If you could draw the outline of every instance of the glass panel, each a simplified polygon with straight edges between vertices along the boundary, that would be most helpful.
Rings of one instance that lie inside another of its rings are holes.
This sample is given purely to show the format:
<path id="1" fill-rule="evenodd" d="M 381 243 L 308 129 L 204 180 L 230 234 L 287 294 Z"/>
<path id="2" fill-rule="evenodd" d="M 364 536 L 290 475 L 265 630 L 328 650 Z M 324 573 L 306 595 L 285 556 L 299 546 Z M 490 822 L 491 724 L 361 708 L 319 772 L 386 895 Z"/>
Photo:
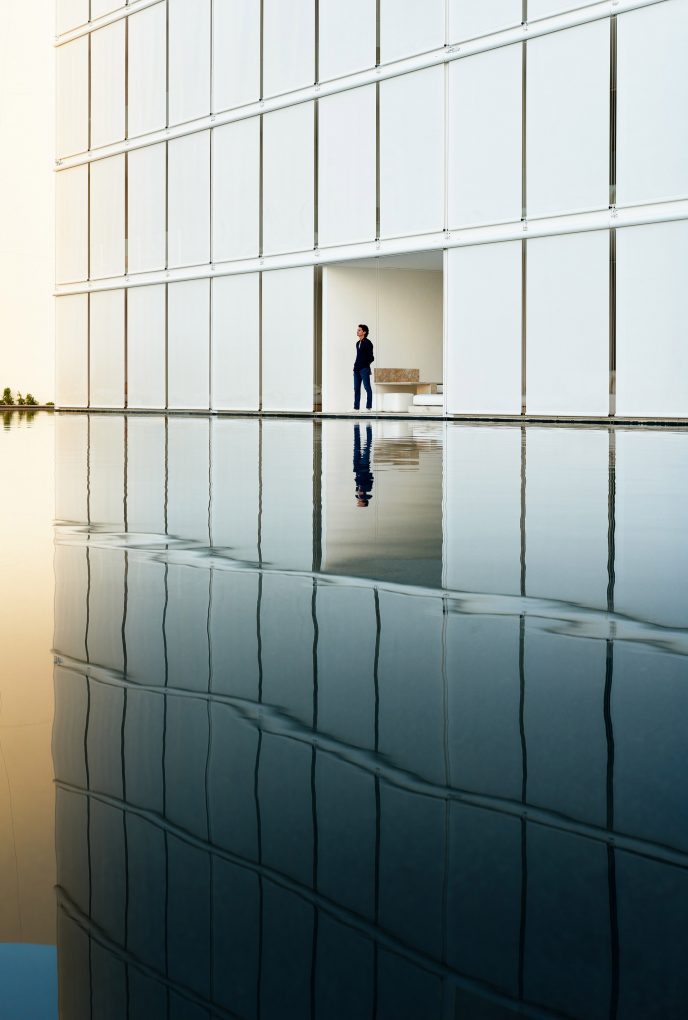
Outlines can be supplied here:
<path id="1" fill-rule="evenodd" d="M 688 142 L 685 131 L 680 128 L 688 102 L 688 77 L 684 72 L 685 53 L 688 46 L 688 3 L 679 1 L 657 4 L 618 17 L 618 75 L 617 202 L 623 205 L 688 197 Z"/>
<path id="2" fill-rule="evenodd" d="M 376 6 L 374 0 L 320 0 L 319 9 L 319 76 L 322 81 L 353 73 L 360 70 L 373 67 L 376 62 Z"/>
<path id="3" fill-rule="evenodd" d="M 56 54 L 57 78 L 56 157 L 62 158 L 88 150 L 89 143 L 89 45 L 87 37 L 83 37 L 59 47 Z"/>
<path id="4" fill-rule="evenodd" d="M 607 230 L 528 240 L 527 252 L 527 411 L 533 414 L 607 415 L 609 408 L 609 237 Z"/>
<path id="5" fill-rule="evenodd" d="M 259 274 L 243 274 L 234 276 L 220 277 L 213 281 L 212 344 L 212 406 L 216 409 L 238 409 L 255 410 L 259 408 L 260 358 L 259 315 L 260 311 L 259 284 Z"/>
<path id="6" fill-rule="evenodd" d="M 91 163 L 90 238 L 90 274 L 92 279 L 122 276 L 125 271 L 125 155 L 119 155 Z"/>
<path id="7" fill-rule="evenodd" d="M 349 243 L 374 239 L 376 228 L 376 88 L 373 84 L 319 100 L 318 148 L 319 176 L 318 242 L 321 246 Z"/>
<path id="8" fill-rule="evenodd" d="M 392 237 L 442 230 L 444 225 L 444 68 L 438 67 L 380 82 L 380 120 L 381 236 Z"/>
<path id="9" fill-rule="evenodd" d="M 168 213 L 169 217 L 168 234 L 168 264 L 170 268 L 208 263 L 210 259 L 210 132 L 206 131 L 169 141 L 168 188 Z"/>
<path id="10" fill-rule="evenodd" d="M 213 111 L 220 111 L 257 101 L 260 97 L 260 5 L 253 0 L 213 0 L 213 93 L 212 97 Z"/>
<path id="11" fill-rule="evenodd" d="M 312 411 L 314 398 L 313 385 L 314 347 L 314 271 L 312 266 L 264 273 L 262 288 L 262 401 L 264 410 Z"/>
<path id="12" fill-rule="evenodd" d="M 579 27 L 546 35 L 528 42 L 527 89 L 527 216 L 546 216 L 595 209 L 607 209 L 609 200 L 609 104 L 610 61 L 609 20 L 603 20 Z"/>
<path id="13" fill-rule="evenodd" d="M 314 241 L 314 112 L 312 103 L 305 103 L 268 114 L 264 118 L 263 210 L 264 220 L 264 254 L 270 254 L 312 249 Z"/>
<path id="14" fill-rule="evenodd" d="M 447 328 L 447 408 L 450 413 L 482 413 L 519 414 L 521 406 L 521 356 L 522 254 L 520 241 L 451 249 L 447 256 L 448 321 Z"/>
<path id="15" fill-rule="evenodd" d="M 149 287 L 131 287 L 127 296 L 127 310 L 128 406 L 136 408 L 165 408 L 165 370 L 166 366 L 165 335 L 166 304 L 165 285 Z"/>
<path id="16" fill-rule="evenodd" d="M 125 137 L 125 21 L 122 19 L 107 27 L 91 34 L 91 149 L 121 140 Z"/>
<path id="17" fill-rule="evenodd" d="M 263 0 L 263 67 L 264 95 L 269 96 L 279 94 L 312 85 L 315 80 L 315 0 L 292 0 L 286 5 L 283 0 Z"/>
<path id="18" fill-rule="evenodd" d="M 380 6 L 381 62 L 388 63 L 412 55 L 422 53 L 442 47 L 445 41 L 445 7 L 444 0 L 381 0 Z"/>
<path id="19" fill-rule="evenodd" d="M 164 269 L 166 264 L 166 148 L 164 143 L 131 151 L 128 156 L 128 272 L 135 273 Z"/>
<path id="20" fill-rule="evenodd" d="M 163 128 L 166 124 L 167 110 L 167 67 L 166 25 L 167 19 L 166 4 L 160 3 L 130 16 L 128 26 L 128 136 L 132 137 Z"/>
<path id="21" fill-rule="evenodd" d="M 169 124 L 177 124 L 208 115 L 210 111 L 210 49 L 211 43 L 210 0 L 194 0 L 193 5 L 186 0 L 168 0 L 169 38 Z"/>
<path id="22" fill-rule="evenodd" d="M 124 290 L 114 290 L 94 293 L 90 297 L 90 403 L 92 407 L 124 407 L 125 356 L 124 345 Z"/>
<path id="23" fill-rule="evenodd" d="M 259 250 L 260 185 L 260 118 L 249 118 L 215 129 L 212 134 L 213 212 L 213 261 L 257 257 Z"/>
<path id="24" fill-rule="evenodd" d="M 449 65 L 449 114 L 448 227 L 453 228 L 485 223 L 516 221 L 521 218 L 522 198 L 521 180 L 522 146 L 522 46 L 516 45 L 455 61 Z"/>
<path id="25" fill-rule="evenodd" d="M 173 408 L 192 408 L 207 409 L 209 405 L 209 280 L 200 280 L 170 284 L 168 290 L 168 407 Z"/>
<path id="26" fill-rule="evenodd" d="M 617 414 L 646 417 L 686 417 L 688 413 L 688 346 L 686 342 L 686 322 L 688 307 L 685 283 L 685 268 L 688 258 L 688 221 L 678 221 L 617 230 Z"/>

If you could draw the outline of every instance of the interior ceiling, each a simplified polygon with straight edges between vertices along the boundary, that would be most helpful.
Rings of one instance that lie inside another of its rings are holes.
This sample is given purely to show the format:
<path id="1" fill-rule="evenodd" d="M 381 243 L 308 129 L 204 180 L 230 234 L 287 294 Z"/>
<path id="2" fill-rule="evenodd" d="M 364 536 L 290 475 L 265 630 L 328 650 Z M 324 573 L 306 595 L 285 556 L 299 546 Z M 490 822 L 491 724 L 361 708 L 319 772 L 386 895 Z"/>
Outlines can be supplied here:
<path id="1" fill-rule="evenodd" d="M 441 271 L 443 267 L 443 253 L 440 249 L 435 251 L 411 253 L 399 255 L 375 258 L 352 260 L 334 264 L 331 268 L 346 268 L 369 269 L 396 269 Z"/>

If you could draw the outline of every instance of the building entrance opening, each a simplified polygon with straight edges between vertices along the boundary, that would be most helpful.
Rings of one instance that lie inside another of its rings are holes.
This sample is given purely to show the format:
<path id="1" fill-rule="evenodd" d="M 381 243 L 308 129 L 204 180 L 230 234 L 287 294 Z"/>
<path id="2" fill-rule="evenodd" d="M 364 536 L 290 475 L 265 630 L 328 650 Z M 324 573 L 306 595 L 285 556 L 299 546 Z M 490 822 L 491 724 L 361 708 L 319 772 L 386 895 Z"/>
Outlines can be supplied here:
<path id="1" fill-rule="evenodd" d="M 443 414 L 443 252 L 435 251 L 356 261 L 322 267 L 322 410 L 327 413 L 347 413 L 354 407 L 353 374 L 358 326 L 361 322 L 369 327 L 375 358 L 372 367 L 373 410 L 377 412 L 420 414 Z M 361 393 L 361 407 L 365 407 L 365 392 Z"/>

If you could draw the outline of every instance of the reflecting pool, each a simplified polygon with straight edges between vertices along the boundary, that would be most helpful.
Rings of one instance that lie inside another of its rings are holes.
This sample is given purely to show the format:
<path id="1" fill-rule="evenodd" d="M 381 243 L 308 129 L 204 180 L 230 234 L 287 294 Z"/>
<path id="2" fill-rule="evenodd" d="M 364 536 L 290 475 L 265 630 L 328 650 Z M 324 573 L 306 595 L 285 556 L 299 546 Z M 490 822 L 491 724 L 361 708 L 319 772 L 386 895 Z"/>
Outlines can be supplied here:
<path id="1" fill-rule="evenodd" d="M 53 760 L 56 780 L 57 940 L 60 1018 L 240 1018 L 249 1020 L 500 1020 L 512 1016 L 683 1020 L 688 1012 L 688 740 L 688 431 L 459 425 L 428 422 L 330 421 L 58 414 L 54 419 L 56 476 Z"/>

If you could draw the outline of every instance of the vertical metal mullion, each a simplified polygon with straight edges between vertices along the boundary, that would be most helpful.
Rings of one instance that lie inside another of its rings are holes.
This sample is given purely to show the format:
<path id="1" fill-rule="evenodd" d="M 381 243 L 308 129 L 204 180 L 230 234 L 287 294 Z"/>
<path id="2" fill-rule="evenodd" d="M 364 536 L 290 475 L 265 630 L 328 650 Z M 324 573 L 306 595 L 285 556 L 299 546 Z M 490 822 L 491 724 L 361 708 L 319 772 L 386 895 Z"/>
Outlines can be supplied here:
<path id="1" fill-rule="evenodd" d="M 376 126 L 375 130 L 376 138 L 376 216 L 375 239 L 379 241 L 381 229 L 380 203 L 381 195 L 380 156 L 380 82 L 376 81 Z M 376 0 L 376 44 L 375 57 L 376 67 L 379 67 L 381 58 L 381 0 Z"/>
<path id="2" fill-rule="evenodd" d="M 123 316 L 124 346 L 124 408 L 128 409 L 128 294 L 129 292 L 126 286 L 123 292 L 123 301 L 124 305 Z"/>
<path id="3" fill-rule="evenodd" d="M 610 19 L 610 66 L 609 149 L 609 208 L 615 210 L 617 182 L 617 85 L 618 81 L 617 40 L 617 18 L 614 14 Z M 614 417 L 616 413 L 617 306 L 616 234 L 616 228 L 611 226 L 609 236 L 609 410 L 609 416 Z"/>
<path id="4" fill-rule="evenodd" d="M 521 100 L 521 215 L 524 232 L 527 231 L 527 74 L 527 41 L 523 41 L 522 46 Z M 524 235 L 521 244 L 521 413 L 524 416 L 527 412 L 527 239 Z M 523 0 L 522 14 L 524 26 L 527 22 L 527 0 Z"/>
<path id="5" fill-rule="evenodd" d="M 617 349 L 617 263 L 616 259 L 617 235 L 616 228 L 612 227 L 609 232 L 609 416 L 614 417 L 616 413 L 616 371 Z"/>

